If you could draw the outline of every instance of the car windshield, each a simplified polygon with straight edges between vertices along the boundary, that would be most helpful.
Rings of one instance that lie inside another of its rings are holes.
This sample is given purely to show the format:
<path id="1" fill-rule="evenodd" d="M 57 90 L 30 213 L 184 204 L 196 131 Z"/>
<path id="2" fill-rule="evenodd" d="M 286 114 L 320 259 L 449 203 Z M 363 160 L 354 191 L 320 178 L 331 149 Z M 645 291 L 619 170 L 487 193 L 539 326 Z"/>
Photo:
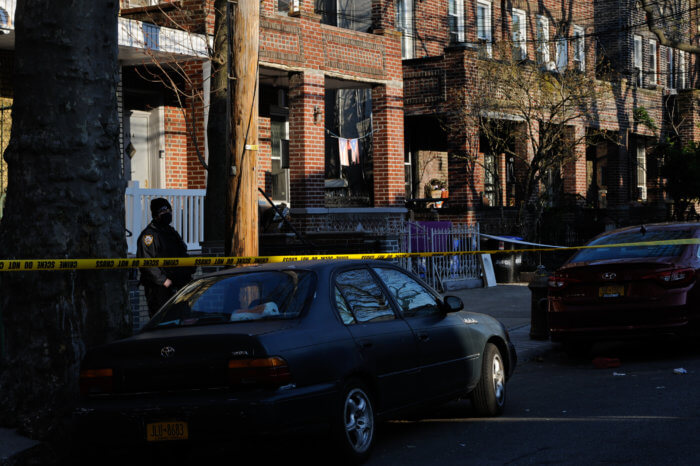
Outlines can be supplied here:
<path id="1" fill-rule="evenodd" d="M 291 319 L 299 316 L 314 284 L 314 273 L 296 270 L 255 272 L 233 275 L 221 275 L 202 278 L 187 285 L 160 310 L 143 329 L 148 330 L 171 327 L 205 325 L 209 324 L 276 319 Z"/>
<path id="2" fill-rule="evenodd" d="M 631 246 L 588 249 L 581 250 L 572 258 L 571 262 L 584 262 L 600 260 L 639 258 L 676 257 L 680 256 L 687 245 L 653 245 L 649 246 Z M 587 245 L 602 245 L 672 240 L 693 238 L 692 230 L 683 229 L 673 230 L 653 230 L 644 232 L 640 229 L 621 232 L 605 236 L 592 241 Z"/>

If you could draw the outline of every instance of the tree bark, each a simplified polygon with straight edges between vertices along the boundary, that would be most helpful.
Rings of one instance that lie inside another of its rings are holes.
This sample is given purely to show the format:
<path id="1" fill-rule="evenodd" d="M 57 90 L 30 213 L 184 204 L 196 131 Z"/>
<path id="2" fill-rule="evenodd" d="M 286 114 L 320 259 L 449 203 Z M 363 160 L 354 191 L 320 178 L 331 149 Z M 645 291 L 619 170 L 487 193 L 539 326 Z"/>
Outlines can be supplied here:
<path id="1" fill-rule="evenodd" d="M 205 241 L 224 241 L 226 218 L 225 212 L 226 206 L 226 193 L 228 176 L 227 161 L 230 150 L 230 138 L 227 139 L 227 125 L 229 121 L 227 113 L 228 59 L 228 29 L 226 17 L 226 6 L 227 0 L 215 0 L 215 21 L 214 46 L 212 58 L 212 64 L 210 106 L 207 130 L 209 155 L 208 164 L 207 188 L 204 206 L 204 235 Z"/>
<path id="2" fill-rule="evenodd" d="M 0 226 L 0 257 L 8 259 L 81 258 L 122 257 L 126 256 L 124 198 L 125 181 L 121 175 L 118 140 L 119 130 L 116 95 L 118 79 L 117 44 L 117 20 L 118 4 L 117 0 L 23 0 L 16 5 L 16 66 L 12 132 L 9 146 L 4 155 L 9 175 L 6 207 Z M 0 422 L 37 438 L 47 438 L 54 432 L 76 396 L 79 367 L 85 348 L 128 335 L 131 327 L 126 285 L 126 271 L 18 272 L 0 273 L 0 310 L 4 332 L 0 376 Z"/>

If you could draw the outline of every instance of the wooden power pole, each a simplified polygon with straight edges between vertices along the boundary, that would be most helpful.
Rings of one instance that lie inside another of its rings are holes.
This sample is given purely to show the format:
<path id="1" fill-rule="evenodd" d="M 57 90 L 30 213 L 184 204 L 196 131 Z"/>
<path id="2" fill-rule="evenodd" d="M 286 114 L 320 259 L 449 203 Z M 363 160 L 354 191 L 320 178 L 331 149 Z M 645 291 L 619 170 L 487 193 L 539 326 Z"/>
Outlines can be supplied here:
<path id="1" fill-rule="evenodd" d="M 258 256 L 258 203 L 256 166 L 258 150 L 258 65 L 259 19 L 260 5 L 259 0 L 228 0 L 227 7 L 229 50 L 229 63 L 230 125 L 228 179 L 225 249 L 226 256 Z"/>

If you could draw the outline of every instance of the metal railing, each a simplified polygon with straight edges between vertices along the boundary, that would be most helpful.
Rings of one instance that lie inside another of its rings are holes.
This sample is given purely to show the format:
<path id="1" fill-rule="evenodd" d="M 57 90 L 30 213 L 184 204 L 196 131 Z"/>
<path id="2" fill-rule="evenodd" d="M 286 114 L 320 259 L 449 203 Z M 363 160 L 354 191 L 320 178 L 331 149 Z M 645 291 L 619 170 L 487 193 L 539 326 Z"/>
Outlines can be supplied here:
<path id="1" fill-rule="evenodd" d="M 442 252 L 473 251 L 479 249 L 479 224 L 469 225 L 460 224 L 443 227 L 408 222 L 400 240 L 399 249 L 403 252 Z M 444 292 L 446 281 L 454 280 L 479 279 L 481 272 L 479 258 L 475 255 L 451 255 L 447 254 L 425 258 L 406 258 L 399 261 L 403 267 L 414 272 L 433 287 Z"/>

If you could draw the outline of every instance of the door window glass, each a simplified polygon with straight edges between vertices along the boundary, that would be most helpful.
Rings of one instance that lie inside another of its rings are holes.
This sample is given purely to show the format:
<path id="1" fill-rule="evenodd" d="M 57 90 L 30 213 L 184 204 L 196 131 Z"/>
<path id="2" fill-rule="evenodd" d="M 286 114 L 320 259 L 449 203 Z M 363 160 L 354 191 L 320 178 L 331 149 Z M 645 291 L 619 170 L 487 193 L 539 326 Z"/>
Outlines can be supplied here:
<path id="1" fill-rule="evenodd" d="M 356 323 L 355 319 L 345 299 L 340 291 L 336 285 L 335 290 L 335 297 L 336 307 L 344 324 L 348 325 Z"/>
<path id="2" fill-rule="evenodd" d="M 340 273 L 337 277 L 336 284 L 350 308 L 357 322 L 374 322 L 378 321 L 391 320 L 395 317 L 388 299 L 384 294 L 378 284 L 367 269 L 358 269 Z"/>
<path id="3" fill-rule="evenodd" d="M 440 310 L 438 302 L 430 292 L 409 276 L 397 270 L 385 268 L 374 268 L 375 272 L 378 274 L 398 303 L 403 315 L 407 317 L 432 315 L 439 314 Z"/>

